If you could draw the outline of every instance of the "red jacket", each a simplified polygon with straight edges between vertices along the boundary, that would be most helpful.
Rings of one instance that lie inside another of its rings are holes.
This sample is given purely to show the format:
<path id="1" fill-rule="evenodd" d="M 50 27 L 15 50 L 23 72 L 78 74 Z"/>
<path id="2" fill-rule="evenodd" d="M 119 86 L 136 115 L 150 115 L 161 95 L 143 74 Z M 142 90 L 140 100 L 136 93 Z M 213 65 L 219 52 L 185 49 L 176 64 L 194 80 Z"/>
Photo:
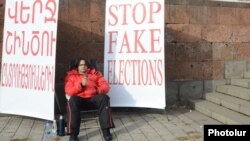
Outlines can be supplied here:
<path id="1" fill-rule="evenodd" d="M 88 75 L 88 80 L 86 84 L 86 86 L 82 86 L 81 83 L 84 76 L 85 75 L 79 74 L 78 73 L 76 69 L 68 72 L 66 77 L 65 80 L 65 91 L 68 96 L 73 96 L 73 95 L 82 97 L 83 98 L 90 98 L 98 94 L 106 94 L 109 90 L 109 84 L 102 75 L 101 72 L 97 71 L 94 69 L 91 70 L 89 69 L 86 74 Z"/>

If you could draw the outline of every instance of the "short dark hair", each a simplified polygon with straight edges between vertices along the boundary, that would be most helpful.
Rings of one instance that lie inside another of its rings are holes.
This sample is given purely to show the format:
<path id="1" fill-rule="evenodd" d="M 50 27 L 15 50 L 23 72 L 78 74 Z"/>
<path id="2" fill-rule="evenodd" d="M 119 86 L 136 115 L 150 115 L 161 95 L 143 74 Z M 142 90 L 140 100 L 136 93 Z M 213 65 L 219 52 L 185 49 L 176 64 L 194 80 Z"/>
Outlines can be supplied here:
<path id="1" fill-rule="evenodd" d="M 84 60 L 85 61 L 85 65 L 89 68 L 90 66 L 89 61 L 87 59 L 83 58 L 80 58 L 76 59 L 76 67 L 78 68 L 80 64 L 80 61 Z"/>
<path id="2" fill-rule="evenodd" d="M 76 69 L 77 69 L 80 64 L 80 61 L 83 60 L 84 60 L 87 67 L 88 67 L 89 69 L 90 65 L 87 59 L 83 58 L 79 58 L 77 59 L 72 59 L 70 62 L 69 66 L 69 70 Z"/>

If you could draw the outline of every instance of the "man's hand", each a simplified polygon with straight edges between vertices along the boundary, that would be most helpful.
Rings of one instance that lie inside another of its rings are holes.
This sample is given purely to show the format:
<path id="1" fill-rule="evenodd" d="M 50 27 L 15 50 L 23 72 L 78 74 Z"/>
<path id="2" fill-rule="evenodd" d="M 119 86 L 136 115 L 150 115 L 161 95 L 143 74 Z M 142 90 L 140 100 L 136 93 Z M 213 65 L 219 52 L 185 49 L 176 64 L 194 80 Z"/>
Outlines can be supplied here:
<path id="1" fill-rule="evenodd" d="M 82 86 L 86 86 L 87 80 L 88 80 L 88 76 L 89 75 L 85 74 L 82 80 L 82 84 L 81 82 Z"/>

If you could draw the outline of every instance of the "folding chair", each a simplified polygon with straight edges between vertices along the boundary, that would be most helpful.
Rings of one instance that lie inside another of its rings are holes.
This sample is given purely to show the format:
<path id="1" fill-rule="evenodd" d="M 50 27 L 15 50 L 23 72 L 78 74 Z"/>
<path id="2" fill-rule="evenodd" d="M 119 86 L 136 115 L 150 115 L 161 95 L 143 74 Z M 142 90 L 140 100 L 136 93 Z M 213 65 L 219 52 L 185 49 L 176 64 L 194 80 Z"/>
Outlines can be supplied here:
<path id="1" fill-rule="evenodd" d="M 87 109 L 89 110 L 81 111 L 81 124 L 85 124 L 82 126 L 80 126 L 80 129 L 96 128 L 100 128 L 99 121 L 98 110 L 96 109 Z M 97 124 L 89 126 L 88 122 L 89 123 L 90 122 L 94 122 Z"/>

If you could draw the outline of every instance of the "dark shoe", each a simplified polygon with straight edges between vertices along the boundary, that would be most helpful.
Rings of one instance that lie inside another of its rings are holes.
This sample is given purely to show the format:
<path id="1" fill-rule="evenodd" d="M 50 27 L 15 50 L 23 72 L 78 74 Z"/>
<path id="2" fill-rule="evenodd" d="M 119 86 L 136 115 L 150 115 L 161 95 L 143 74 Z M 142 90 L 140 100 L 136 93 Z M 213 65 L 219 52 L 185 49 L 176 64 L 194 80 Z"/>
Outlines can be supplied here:
<path id="1" fill-rule="evenodd" d="M 110 129 L 108 128 L 104 129 L 102 129 L 103 135 L 105 141 L 111 141 L 113 139 L 111 133 L 110 134 Z"/>
<path id="2" fill-rule="evenodd" d="M 69 141 L 78 141 L 78 137 L 74 135 L 70 135 Z"/>
<path id="3" fill-rule="evenodd" d="M 111 134 L 109 135 L 104 137 L 104 140 L 107 141 L 111 141 L 113 139 Z"/>

